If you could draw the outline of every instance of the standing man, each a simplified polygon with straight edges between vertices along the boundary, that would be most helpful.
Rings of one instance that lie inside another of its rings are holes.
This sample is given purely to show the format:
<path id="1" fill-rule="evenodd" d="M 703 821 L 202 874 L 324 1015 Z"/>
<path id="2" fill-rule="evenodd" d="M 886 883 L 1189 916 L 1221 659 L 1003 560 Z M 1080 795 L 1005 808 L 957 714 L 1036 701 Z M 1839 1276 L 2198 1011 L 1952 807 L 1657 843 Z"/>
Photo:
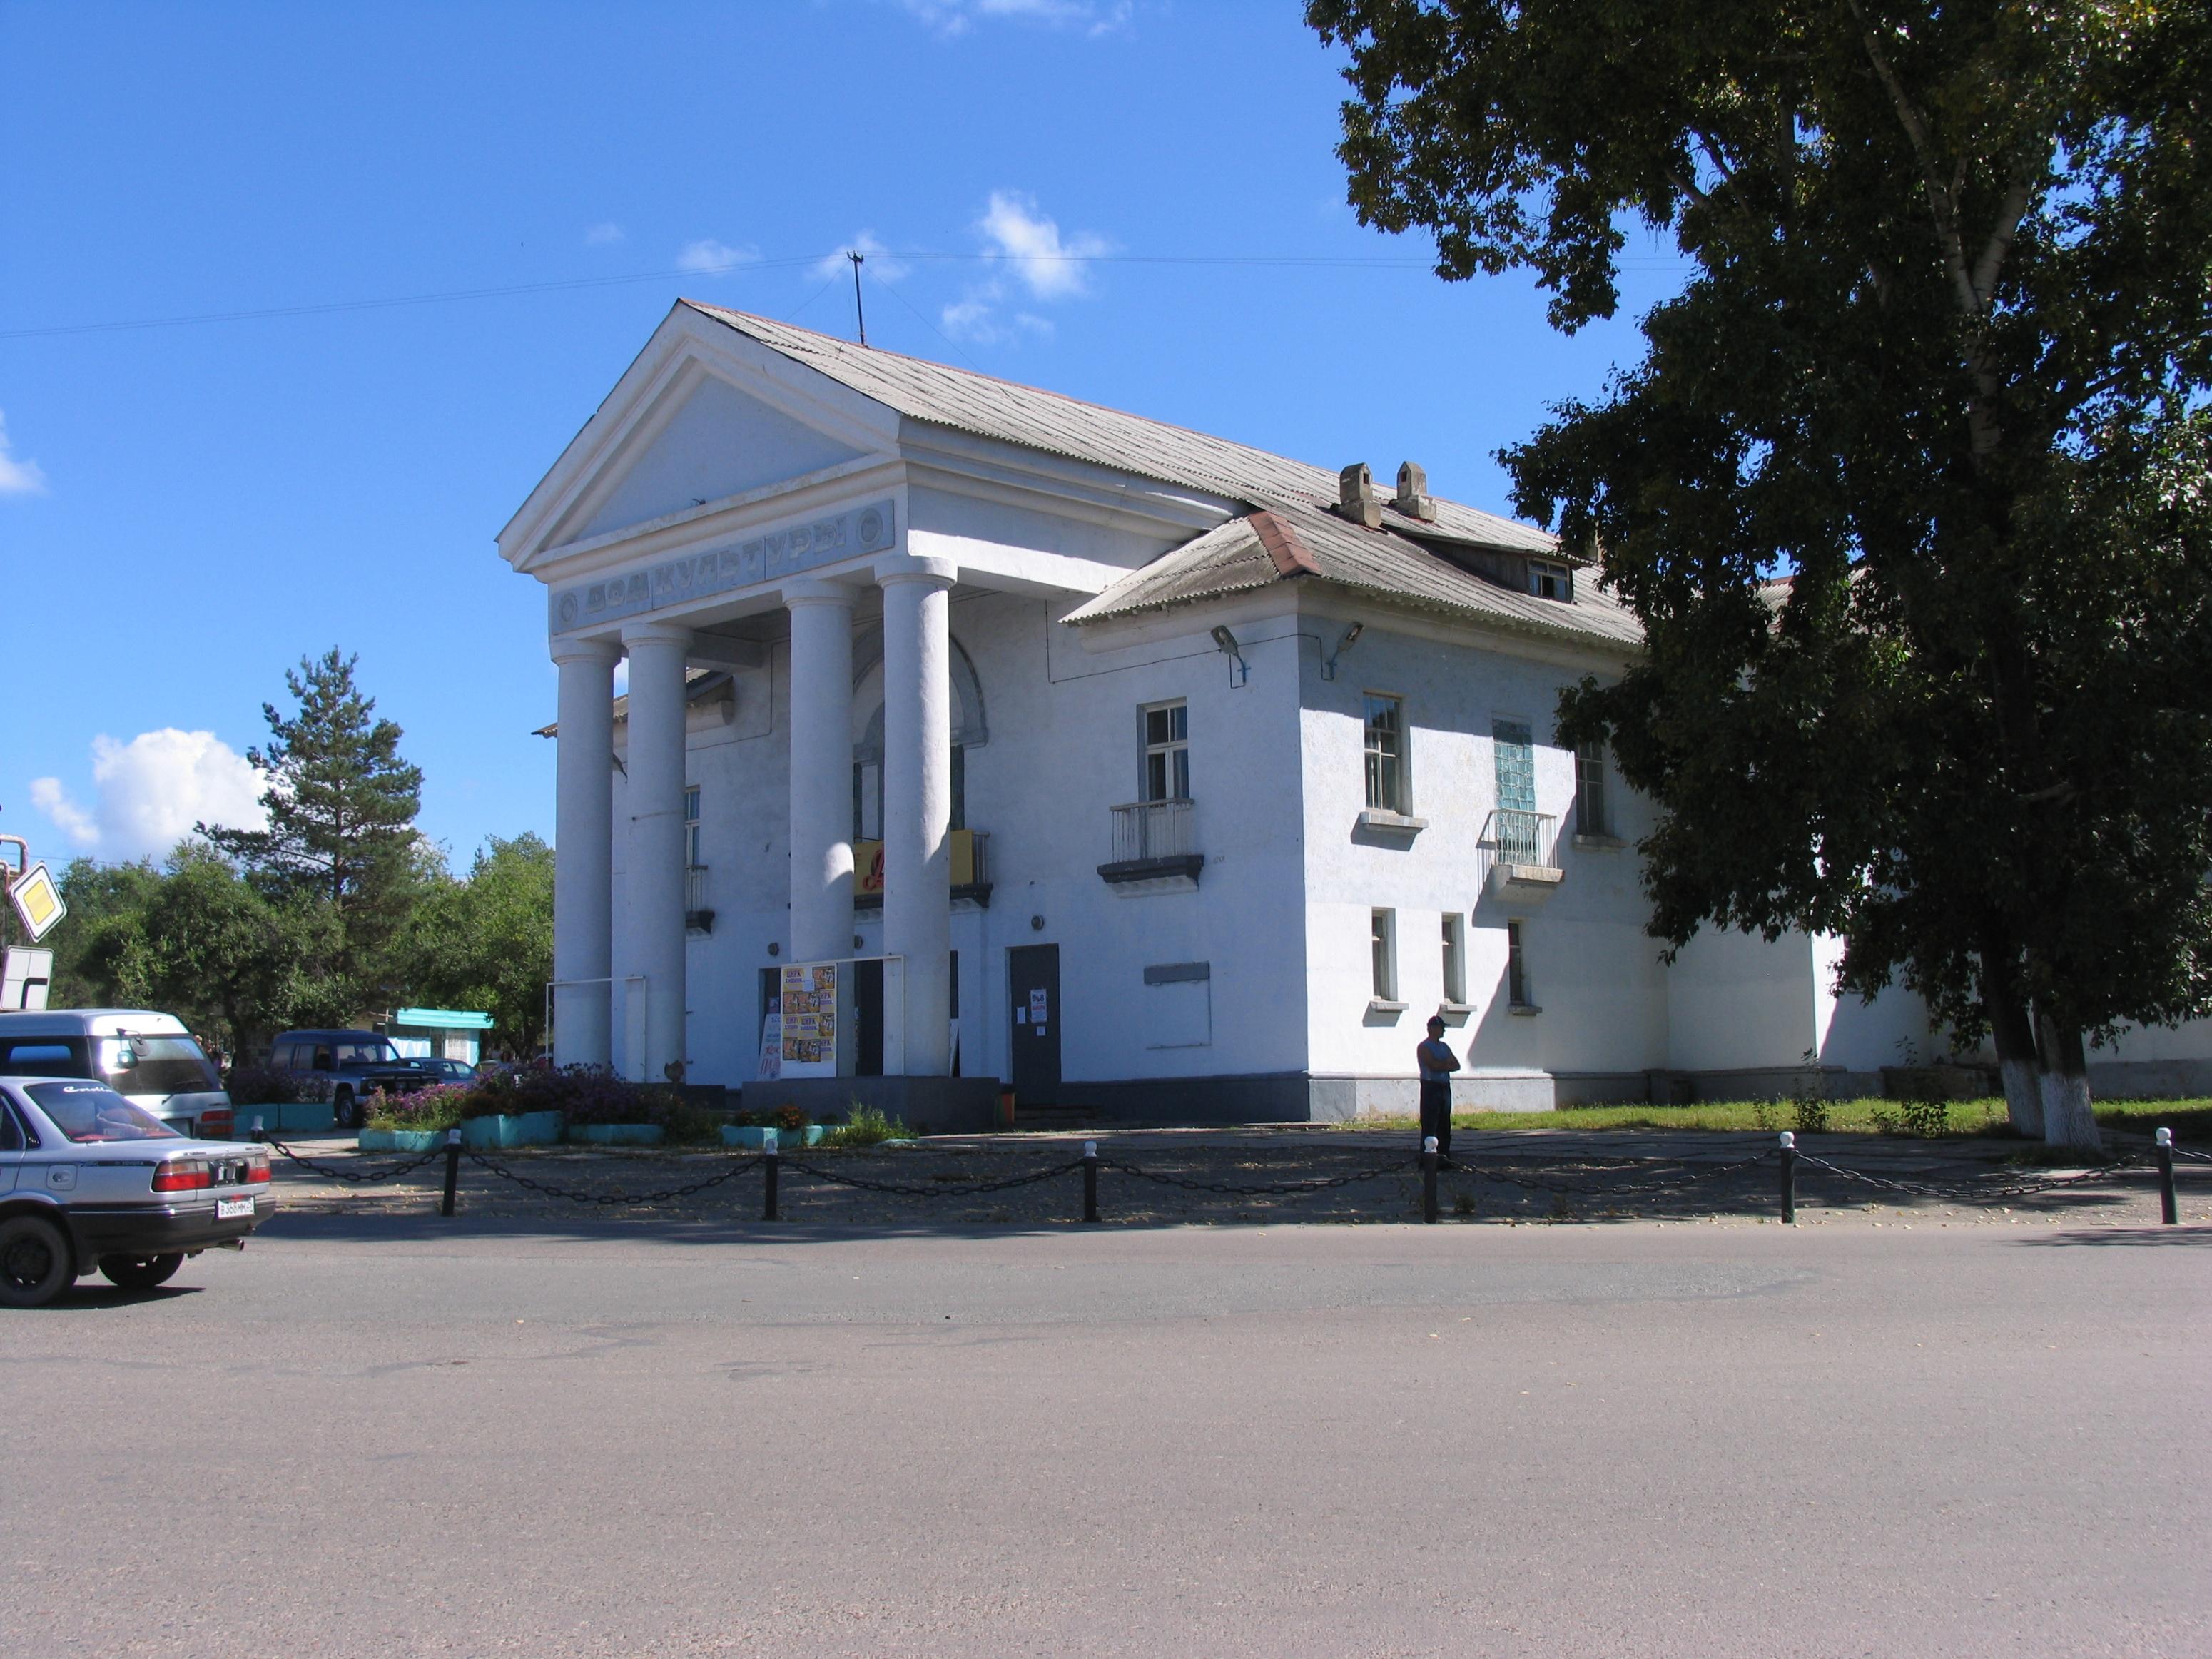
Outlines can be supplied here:
<path id="1" fill-rule="evenodd" d="M 1417 1048 L 1419 1084 L 1419 1116 L 1421 1137 L 1435 1136 L 1439 1155 L 1449 1155 L 1451 1123 L 1450 1075 L 1460 1069 L 1460 1061 L 1443 1039 L 1446 1022 L 1439 1016 L 1432 1016 L 1427 1023 L 1427 1037 Z"/>

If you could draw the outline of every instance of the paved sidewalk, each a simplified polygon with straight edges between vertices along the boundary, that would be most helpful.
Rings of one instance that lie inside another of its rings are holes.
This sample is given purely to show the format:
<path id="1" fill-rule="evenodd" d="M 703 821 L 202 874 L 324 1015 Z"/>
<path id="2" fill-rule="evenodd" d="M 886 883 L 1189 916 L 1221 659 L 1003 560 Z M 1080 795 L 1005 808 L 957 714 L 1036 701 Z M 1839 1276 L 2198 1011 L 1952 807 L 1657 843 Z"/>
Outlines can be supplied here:
<path id="1" fill-rule="evenodd" d="M 1398 1222 L 1419 1218 L 1421 1191 L 1411 1137 L 1397 1132 L 1265 1126 L 1243 1129 L 1153 1130 L 932 1138 L 913 1146 L 860 1152 L 787 1151 L 780 1204 L 785 1224 L 842 1231 L 1062 1226 L 1079 1221 L 1082 1183 L 1076 1171 L 995 1193 L 969 1189 L 1069 1164 L 1090 1139 L 1101 1149 L 1101 1220 L 1110 1225 Z M 1474 1172 L 1446 1171 L 1439 1196 L 1445 1222 L 1551 1223 L 1649 1220 L 1749 1225 L 1778 1221 L 1779 1180 L 1772 1134 L 1543 1129 L 1455 1134 L 1455 1158 Z M 1800 1137 L 1800 1224 L 2137 1224 L 2157 1220 L 2156 1182 L 2147 1169 L 2088 1177 L 2049 1191 L 2008 1196 L 2010 1188 L 2080 1173 L 2017 1162 L 2021 1143 L 1980 1138 L 1940 1141 L 1835 1135 Z M 529 1188 L 464 1157 L 458 1208 L 460 1216 L 505 1221 L 566 1217 L 642 1221 L 753 1221 L 761 1216 L 762 1176 L 754 1165 L 696 1194 L 672 1193 L 727 1171 L 734 1155 L 723 1151 L 570 1149 L 563 1146 L 487 1155 L 514 1176 L 615 1202 L 585 1202 Z M 329 1214 L 416 1214 L 438 1201 L 443 1160 L 426 1164 L 394 1184 L 349 1184 L 277 1158 L 276 1199 L 283 1206 Z M 315 1137 L 286 1144 L 333 1170 L 384 1170 L 406 1159 L 353 1152 L 349 1140 Z M 1986 1194 L 1986 1198 L 1923 1196 L 1844 1180 L 1817 1168 L 1817 1158 L 1885 1181 Z M 2191 1172 L 2182 1181 L 2183 1218 L 2212 1220 L 2212 1175 Z M 814 1172 L 921 1189 L 891 1194 L 837 1184 Z M 1205 1190 L 1291 1186 L 1306 1182 L 1343 1182 L 1289 1194 Z M 2107 1158 L 2144 1150 L 2115 1142 Z"/>

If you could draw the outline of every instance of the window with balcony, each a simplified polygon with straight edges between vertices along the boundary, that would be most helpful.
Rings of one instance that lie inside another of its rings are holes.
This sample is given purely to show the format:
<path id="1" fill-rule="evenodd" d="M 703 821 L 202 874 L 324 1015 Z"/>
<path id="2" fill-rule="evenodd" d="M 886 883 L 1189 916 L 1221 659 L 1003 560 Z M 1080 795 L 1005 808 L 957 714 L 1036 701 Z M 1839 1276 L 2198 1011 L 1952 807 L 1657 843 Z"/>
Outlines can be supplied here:
<path id="1" fill-rule="evenodd" d="M 1139 798 L 1146 802 L 1186 801 L 1191 798 L 1187 704 L 1179 701 L 1142 709 L 1144 746 Z"/>
<path id="2" fill-rule="evenodd" d="M 687 866 L 702 867 L 705 862 L 702 854 L 702 827 L 700 806 L 701 791 L 698 786 L 686 787 L 684 793 L 684 840 Z"/>
<path id="3" fill-rule="evenodd" d="M 1410 791 L 1402 698 L 1370 693 L 1364 696 L 1364 732 L 1365 800 L 1368 810 L 1399 815 L 1410 814 Z"/>

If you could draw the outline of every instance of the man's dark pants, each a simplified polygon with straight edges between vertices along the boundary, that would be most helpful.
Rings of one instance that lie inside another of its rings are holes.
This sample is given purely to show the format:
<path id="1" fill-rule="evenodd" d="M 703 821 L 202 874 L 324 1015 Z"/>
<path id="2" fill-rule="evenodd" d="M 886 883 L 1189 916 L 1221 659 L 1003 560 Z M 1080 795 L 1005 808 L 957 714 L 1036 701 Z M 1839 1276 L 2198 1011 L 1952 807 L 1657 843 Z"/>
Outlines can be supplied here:
<path id="1" fill-rule="evenodd" d="M 1450 1148 L 1450 1085 L 1449 1081 L 1422 1080 L 1419 1085 L 1419 1110 L 1420 1133 L 1424 1139 L 1431 1135 L 1437 1139 L 1438 1153 L 1448 1155 Z"/>

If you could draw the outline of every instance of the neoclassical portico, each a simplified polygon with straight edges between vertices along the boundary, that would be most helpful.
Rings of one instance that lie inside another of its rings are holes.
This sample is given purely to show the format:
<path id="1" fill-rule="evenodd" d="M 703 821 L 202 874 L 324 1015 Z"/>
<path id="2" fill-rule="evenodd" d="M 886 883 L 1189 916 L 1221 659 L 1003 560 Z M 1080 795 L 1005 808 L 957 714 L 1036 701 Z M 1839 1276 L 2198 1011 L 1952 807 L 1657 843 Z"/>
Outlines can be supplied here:
<path id="1" fill-rule="evenodd" d="M 663 1079 L 687 1058 L 684 805 L 688 670 L 720 659 L 699 626 L 728 607 L 726 593 L 707 605 L 676 606 L 598 634 L 554 635 L 550 653 L 559 670 L 555 1040 L 556 1063 L 611 1066 L 641 1080 Z M 881 592 L 884 690 L 884 953 L 903 962 L 902 1048 L 905 1076 L 940 1077 L 951 1071 L 951 659 L 947 599 L 959 573 L 950 559 L 897 554 L 814 572 L 746 597 L 781 607 L 788 624 L 789 958 L 831 962 L 854 954 L 853 639 L 855 602 L 868 586 Z M 620 657 L 629 662 L 623 821 L 613 822 L 612 672 Z M 618 915 L 612 898 L 615 837 L 622 836 L 626 889 Z"/>

